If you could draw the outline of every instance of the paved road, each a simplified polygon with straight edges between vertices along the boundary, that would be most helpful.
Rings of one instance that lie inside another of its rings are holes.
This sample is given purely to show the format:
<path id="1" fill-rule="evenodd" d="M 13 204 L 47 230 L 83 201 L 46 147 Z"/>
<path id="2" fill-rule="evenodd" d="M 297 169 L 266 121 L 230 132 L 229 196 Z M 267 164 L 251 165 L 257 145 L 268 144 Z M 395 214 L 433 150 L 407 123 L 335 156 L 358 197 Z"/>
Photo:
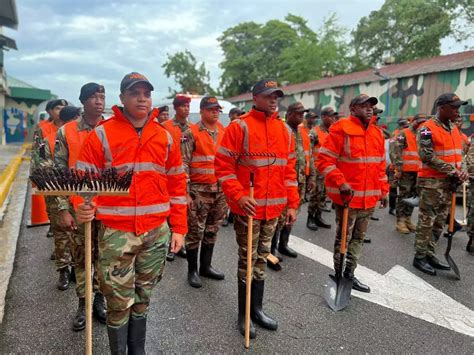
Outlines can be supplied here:
<path id="1" fill-rule="evenodd" d="M 279 320 L 279 331 L 272 332 L 257 328 L 257 337 L 252 343 L 251 350 L 260 353 L 282 353 L 361 352 L 380 353 L 473 353 L 474 338 L 353 296 L 351 307 L 342 312 L 335 313 L 328 309 L 323 300 L 324 287 L 330 270 L 325 266 L 301 255 L 296 259 L 285 259 L 283 272 L 277 273 L 270 271 L 266 287 L 265 309 Z M 149 321 L 147 349 L 150 354 L 161 350 L 168 353 L 243 353 L 243 339 L 236 329 L 236 247 L 232 227 L 226 227 L 220 233 L 214 265 L 226 272 L 226 281 L 218 282 L 205 280 L 203 289 L 191 289 L 186 282 L 186 262 L 182 258 L 167 264 L 164 279 L 154 292 Z M 76 305 L 74 289 L 62 292 L 54 288 L 57 276 L 49 256 L 53 242 L 45 237 L 46 227 L 31 229 L 22 228 L 18 246 L 14 272 L 7 295 L 4 323 L 0 327 L 0 353 L 57 353 L 80 354 L 83 350 L 83 333 L 75 333 L 70 328 Z M 435 277 L 421 274 L 411 267 L 413 236 L 400 236 L 394 230 L 394 218 L 384 210 L 376 212 L 382 219 L 370 225 L 372 243 L 365 246 L 362 264 L 383 275 L 396 265 L 400 265 L 470 309 L 474 309 L 474 258 L 465 252 L 466 237 L 463 232 L 454 242 L 452 254 L 461 269 L 463 280 L 455 281 L 449 272 Z M 293 232 L 298 237 L 329 250 L 333 241 L 334 230 L 312 233 L 304 227 L 304 212 Z M 107 353 L 107 334 L 103 325 L 94 323 L 94 349 L 96 353 Z M 329 221 L 334 219 L 334 213 L 324 215 Z M 443 238 L 440 242 L 440 254 L 446 242 Z M 474 330 L 474 318 L 469 326 Z M 380 285 L 369 285 L 375 288 Z"/>

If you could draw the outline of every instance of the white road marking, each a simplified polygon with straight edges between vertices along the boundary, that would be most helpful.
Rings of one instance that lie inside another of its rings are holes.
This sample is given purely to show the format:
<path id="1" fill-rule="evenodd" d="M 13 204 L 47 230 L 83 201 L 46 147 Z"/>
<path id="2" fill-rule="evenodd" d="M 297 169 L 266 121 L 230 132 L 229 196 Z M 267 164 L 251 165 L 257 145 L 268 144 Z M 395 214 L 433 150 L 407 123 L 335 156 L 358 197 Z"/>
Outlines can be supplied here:
<path id="1" fill-rule="evenodd" d="M 399 265 L 395 266 L 384 275 L 378 273 L 366 267 L 358 265 L 357 276 L 371 286 L 371 293 L 351 292 L 354 296 L 385 307 L 426 321 L 469 336 L 474 337 L 474 312 Z M 333 265 L 332 252 L 293 235 L 288 243 L 296 252 L 332 269 Z"/>

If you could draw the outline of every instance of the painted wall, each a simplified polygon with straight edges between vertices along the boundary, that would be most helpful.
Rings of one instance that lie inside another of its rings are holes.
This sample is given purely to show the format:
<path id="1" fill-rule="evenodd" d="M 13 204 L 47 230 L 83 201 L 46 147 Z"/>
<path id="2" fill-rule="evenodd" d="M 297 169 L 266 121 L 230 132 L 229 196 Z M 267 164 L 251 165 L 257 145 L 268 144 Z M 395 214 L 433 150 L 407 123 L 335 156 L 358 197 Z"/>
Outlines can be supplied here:
<path id="1" fill-rule="evenodd" d="M 28 99 L 18 99 L 10 97 L 7 97 L 5 103 L 5 108 L 3 113 L 3 117 L 6 140 L 7 143 L 19 142 L 23 142 L 31 136 L 35 124 L 34 115 L 41 101 Z"/>

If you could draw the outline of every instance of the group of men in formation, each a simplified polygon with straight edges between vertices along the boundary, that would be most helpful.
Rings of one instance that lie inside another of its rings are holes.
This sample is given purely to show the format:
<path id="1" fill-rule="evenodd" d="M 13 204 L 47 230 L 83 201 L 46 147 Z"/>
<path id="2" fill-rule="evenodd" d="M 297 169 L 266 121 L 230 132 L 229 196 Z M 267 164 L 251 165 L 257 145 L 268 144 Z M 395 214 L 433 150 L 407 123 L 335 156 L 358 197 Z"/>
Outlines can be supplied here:
<path id="1" fill-rule="evenodd" d="M 67 290 L 74 269 L 78 308 L 72 323 L 75 331 L 85 329 L 85 257 L 83 229 L 84 222 L 92 221 L 94 266 L 93 270 L 93 314 L 107 326 L 110 349 L 115 354 L 143 354 L 145 350 L 147 316 L 152 289 L 161 279 L 166 259 L 173 260 L 175 254 L 186 256 L 188 263 L 188 283 L 195 288 L 202 287 L 201 277 L 223 280 L 225 275 L 211 265 L 219 227 L 232 219 L 238 246 L 238 329 L 244 335 L 245 321 L 248 216 L 253 216 L 252 255 L 251 314 L 250 337 L 256 336 L 255 324 L 276 331 L 278 322 L 262 310 L 267 264 L 274 270 L 281 270 L 279 259 L 267 261 L 268 254 L 296 257 L 297 253 L 288 246 L 291 230 L 303 202 L 309 201 L 307 227 L 312 230 L 332 227 L 321 216 L 326 207 L 326 194 L 333 202 L 337 224 L 334 251 L 334 270 L 339 270 L 343 205 L 349 205 L 348 247 L 343 276 L 353 280 L 353 288 L 363 292 L 370 292 L 370 288 L 354 276 L 370 219 L 378 202 L 385 208 L 390 188 L 387 177 L 384 131 L 377 124 L 377 99 L 364 94 L 354 97 L 350 103 L 350 114 L 343 118 L 331 108 L 324 108 L 319 112 L 306 109 L 299 101 L 288 106 L 285 119 L 278 115 L 278 101 L 285 95 L 274 80 L 261 80 L 252 87 L 253 106 L 247 114 L 235 108 L 230 111 L 231 122 L 227 128 L 218 121 L 222 108 L 215 96 L 204 96 L 200 103 L 201 120 L 195 124 L 188 122 L 190 97 L 177 94 L 173 102 L 175 116 L 170 120 L 168 107 L 152 108 L 151 93 L 155 88 L 145 76 L 135 72 L 125 75 L 120 86 L 120 106 L 113 106 L 113 116 L 104 121 L 105 87 L 96 83 L 88 83 L 81 88 L 79 99 L 83 106 L 82 113 L 63 99 L 50 101 L 46 109 L 51 119 L 40 122 L 34 134 L 31 168 L 48 167 L 99 170 L 113 166 L 120 172 L 133 169 L 133 178 L 128 197 L 97 196 L 90 205 L 78 198 L 47 197 L 47 205 L 55 246 L 53 255 L 59 272 L 58 289 Z M 463 181 L 469 177 L 462 167 L 462 135 L 453 122 L 459 115 L 459 107 L 466 103 L 453 94 L 444 94 L 437 99 L 435 117 L 417 115 L 410 126 L 395 136 L 391 171 L 399 185 L 399 200 L 397 212 L 397 229 L 402 232 L 416 230 L 410 219 L 412 210 L 402 204 L 405 197 L 419 196 L 420 214 L 417 228 L 415 266 L 424 272 L 435 274 L 434 268 L 450 268 L 435 257 L 435 246 L 444 226 L 452 180 Z M 250 196 L 250 186 L 254 186 L 254 196 Z M 320 114 L 321 124 L 315 124 Z"/>

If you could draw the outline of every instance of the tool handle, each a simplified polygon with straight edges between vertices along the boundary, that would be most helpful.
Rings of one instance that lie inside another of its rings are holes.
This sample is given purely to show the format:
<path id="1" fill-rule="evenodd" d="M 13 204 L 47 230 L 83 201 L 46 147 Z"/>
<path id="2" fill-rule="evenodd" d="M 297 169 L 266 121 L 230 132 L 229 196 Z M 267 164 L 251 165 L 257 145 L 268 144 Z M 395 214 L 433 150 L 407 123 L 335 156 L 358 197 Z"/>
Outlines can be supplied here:
<path id="1" fill-rule="evenodd" d="M 85 285 L 85 294 L 86 316 L 86 355 L 92 355 L 92 279 L 91 272 L 92 268 L 91 235 L 91 222 L 87 222 L 84 224 L 85 238 Z"/>
<path id="2" fill-rule="evenodd" d="M 451 236 L 454 230 L 455 208 L 456 202 L 456 192 L 452 192 L 451 201 L 450 213 L 449 228 L 448 230 Z"/>
<path id="3" fill-rule="evenodd" d="M 348 225 L 349 213 L 349 209 L 348 205 L 345 205 L 343 211 L 342 225 L 341 234 L 341 240 L 340 253 L 344 255 L 346 254 L 347 246 L 347 233 Z"/>
<path id="4" fill-rule="evenodd" d="M 245 319 L 245 348 L 249 349 L 250 345 L 250 315 L 251 293 L 252 271 L 252 256 L 253 250 L 252 246 L 253 230 L 253 217 L 249 215 L 247 223 L 247 253 L 246 257 L 247 261 L 246 278 L 246 296 Z M 254 196 L 254 173 L 250 171 L 249 192 L 249 196 L 252 200 Z"/>
<path id="5" fill-rule="evenodd" d="M 463 224 L 466 224 L 467 208 L 467 182 L 464 182 L 463 185 Z"/>

